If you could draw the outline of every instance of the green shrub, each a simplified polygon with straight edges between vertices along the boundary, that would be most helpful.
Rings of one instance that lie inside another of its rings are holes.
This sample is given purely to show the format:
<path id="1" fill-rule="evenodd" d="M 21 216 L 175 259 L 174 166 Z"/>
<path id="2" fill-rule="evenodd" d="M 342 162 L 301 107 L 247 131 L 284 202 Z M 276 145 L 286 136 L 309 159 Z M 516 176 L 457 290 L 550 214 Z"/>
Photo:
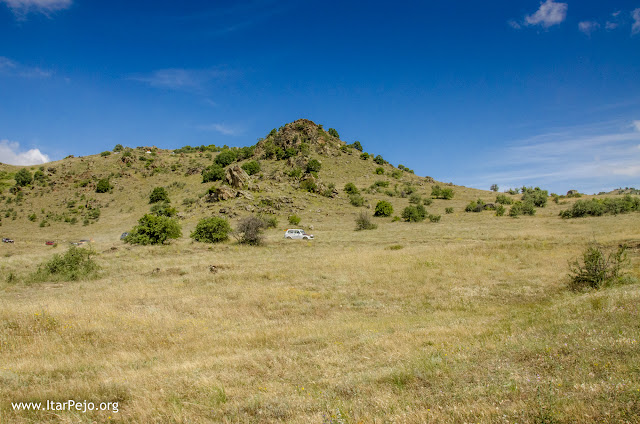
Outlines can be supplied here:
<path id="1" fill-rule="evenodd" d="M 445 213 L 448 214 L 452 214 L 454 212 L 454 208 L 452 207 L 449 207 L 445 208 Z"/>
<path id="2" fill-rule="evenodd" d="M 379 201 L 376 205 L 375 209 L 374 216 L 379 217 L 388 217 L 392 215 L 393 213 L 393 207 L 390 202 L 384 201 Z"/>
<path id="3" fill-rule="evenodd" d="M 511 198 L 504 194 L 498 194 L 496 197 L 496 201 L 494 201 L 498 204 L 506 205 L 510 205 L 514 202 L 513 201 Z"/>
<path id="4" fill-rule="evenodd" d="M 259 216 L 262 220 L 264 224 L 264 228 L 277 228 L 278 224 L 278 220 L 276 216 L 270 215 L 271 216 L 264 215 Z"/>
<path id="5" fill-rule="evenodd" d="M 377 155 L 373 160 L 376 164 L 383 165 L 386 163 L 386 162 L 381 155 Z"/>
<path id="6" fill-rule="evenodd" d="M 196 203 L 197 201 L 197 199 L 193 198 L 185 198 L 184 200 L 183 198 L 182 204 L 185 206 L 190 206 Z"/>
<path id="7" fill-rule="evenodd" d="M 224 168 L 234 162 L 237 158 L 237 154 L 234 150 L 226 149 L 222 151 L 215 157 L 214 162 Z"/>
<path id="8" fill-rule="evenodd" d="M 258 161 L 253 160 L 243 164 L 241 167 L 248 175 L 253 175 L 257 174 L 260 170 L 261 169 L 260 164 Z"/>
<path id="9" fill-rule="evenodd" d="M 366 212 L 362 211 L 357 215 L 356 220 L 356 226 L 355 230 L 357 231 L 364 230 L 369 230 L 376 229 L 377 225 L 372 222 L 370 217 Z"/>
<path id="10" fill-rule="evenodd" d="M 64 255 L 56 254 L 49 260 L 39 265 L 38 269 L 31 277 L 31 281 L 74 281 L 91 279 L 96 277 L 99 268 L 93 257 L 95 254 L 94 250 L 71 246 Z"/>
<path id="11" fill-rule="evenodd" d="M 378 167 L 375 169 L 375 173 L 378 175 L 383 175 L 384 173 L 384 168 L 380 167 Z"/>
<path id="12" fill-rule="evenodd" d="M 36 214 L 34 213 L 32 213 L 32 214 L 28 216 L 28 220 L 32 222 L 35 222 L 37 218 Z"/>
<path id="13" fill-rule="evenodd" d="M 614 215 L 628 213 L 635 211 L 640 211 L 640 198 L 626 194 L 623 198 L 614 198 L 579 200 L 574 203 L 571 209 L 561 211 L 559 215 L 563 218 L 575 218 L 589 216 L 601 216 L 606 214 L 610 214 Z"/>
<path id="14" fill-rule="evenodd" d="M 224 180 L 225 176 L 225 172 L 223 167 L 218 164 L 214 164 L 209 166 L 202 171 L 202 183 L 206 183 L 211 182 Z"/>
<path id="15" fill-rule="evenodd" d="M 389 186 L 389 182 L 387 181 L 378 180 L 374 182 L 373 187 L 387 187 Z"/>
<path id="16" fill-rule="evenodd" d="M 582 255 L 582 261 L 577 259 L 569 264 L 570 270 L 570 280 L 569 287 L 574 290 L 582 290 L 590 288 L 597 289 L 614 284 L 621 281 L 624 275 L 623 270 L 629 263 L 626 252 L 626 246 L 621 246 L 617 250 L 606 255 L 603 247 L 594 243 L 585 250 Z"/>
<path id="17" fill-rule="evenodd" d="M 391 177 L 398 179 L 402 178 L 403 174 L 403 172 L 399 170 L 393 170 L 391 174 Z"/>
<path id="18" fill-rule="evenodd" d="M 365 161 L 368 160 L 370 155 L 367 153 L 365 152 L 360 154 L 360 159 L 365 160 Z"/>
<path id="19" fill-rule="evenodd" d="M 307 164 L 306 168 L 306 172 L 308 173 L 315 172 L 319 172 L 321 168 L 321 163 L 316 159 L 311 159 Z"/>
<path id="20" fill-rule="evenodd" d="M 420 203 L 416 206 L 407 206 L 403 211 L 401 215 L 404 220 L 408 222 L 418 222 L 422 221 L 427 217 L 427 213 L 424 207 Z"/>
<path id="21" fill-rule="evenodd" d="M 430 198 L 424 198 L 423 200 L 423 204 L 426 206 L 428 206 L 432 204 L 433 202 L 434 201 Z"/>
<path id="22" fill-rule="evenodd" d="M 505 208 L 502 204 L 498 204 L 496 207 L 495 211 L 495 215 L 498 216 L 503 216 L 505 212 Z"/>
<path id="23" fill-rule="evenodd" d="M 300 223 L 301 219 L 300 217 L 294 214 L 288 217 L 288 222 L 292 225 L 296 226 Z"/>
<path id="24" fill-rule="evenodd" d="M 124 240 L 126 243 L 148 245 L 162 244 L 171 239 L 177 239 L 182 235 L 180 226 L 178 222 L 171 218 L 163 216 L 158 216 L 151 214 L 146 214 L 138 221 L 138 225 L 131 230 L 129 235 Z"/>
<path id="25" fill-rule="evenodd" d="M 349 146 L 354 148 L 355 149 L 361 152 L 363 151 L 363 148 L 360 142 L 358 141 L 356 141 L 350 145 Z"/>
<path id="26" fill-rule="evenodd" d="M 119 144 L 116 144 L 116 145 L 113 149 L 114 152 L 119 152 L 123 150 L 124 150 L 124 149 L 123 145 Z"/>
<path id="27" fill-rule="evenodd" d="M 419 194 L 415 193 L 413 193 L 409 198 L 409 202 L 412 203 L 417 204 L 421 204 L 422 202 L 422 198 Z"/>
<path id="28" fill-rule="evenodd" d="M 177 210 L 169 205 L 166 201 L 161 203 L 157 203 L 153 205 L 151 209 L 151 213 L 157 216 L 173 217 L 177 215 Z"/>
<path id="29" fill-rule="evenodd" d="M 96 186 L 96 193 L 105 193 L 110 192 L 113 187 L 110 183 L 109 178 L 104 178 L 99 180 Z"/>
<path id="30" fill-rule="evenodd" d="M 518 188 L 512 189 L 514 188 L 511 188 L 507 190 L 506 193 L 513 195 L 519 194 L 519 190 Z"/>
<path id="31" fill-rule="evenodd" d="M 428 217 L 430 222 L 435 223 L 439 222 L 441 218 L 441 215 L 437 215 L 429 214 Z"/>
<path id="32" fill-rule="evenodd" d="M 359 191 L 355 184 L 351 183 L 347 183 L 344 187 L 344 191 L 348 194 L 359 194 Z"/>
<path id="33" fill-rule="evenodd" d="M 317 186 L 315 182 L 313 180 L 309 179 L 304 179 L 306 180 L 301 181 L 300 185 L 301 189 L 312 193 L 316 191 L 317 190 Z"/>
<path id="34" fill-rule="evenodd" d="M 521 201 L 525 203 L 531 202 L 535 207 L 545 207 L 548 197 L 548 190 L 542 190 L 538 187 L 534 188 L 535 189 L 522 187 L 523 195 Z"/>
<path id="35" fill-rule="evenodd" d="M 526 202 L 516 201 L 510 209 L 509 216 L 514 217 L 521 215 L 528 215 L 532 216 L 535 215 L 535 205 L 531 202 Z"/>
<path id="36" fill-rule="evenodd" d="M 155 187 L 152 191 L 150 195 L 150 198 L 149 203 L 151 204 L 161 202 L 170 202 L 170 200 L 167 192 L 165 188 L 163 187 Z"/>
<path id="37" fill-rule="evenodd" d="M 359 194 L 353 194 L 349 196 L 349 198 L 351 205 L 358 207 L 362 206 L 364 203 L 365 199 Z"/>
<path id="38" fill-rule="evenodd" d="M 327 133 L 333 137 L 338 138 L 339 138 L 339 135 L 337 131 L 333 128 L 329 128 L 327 132 L 329 132 Z"/>
<path id="39" fill-rule="evenodd" d="M 264 222 L 260 218 L 253 216 L 247 217 L 240 220 L 237 226 L 237 237 L 240 243 L 252 245 L 260 245 L 263 241 L 263 230 L 265 226 Z"/>
<path id="40" fill-rule="evenodd" d="M 106 157 L 111 155 L 111 152 L 109 151 L 104 151 L 100 153 L 101 158 L 102 157 Z"/>
<path id="41" fill-rule="evenodd" d="M 454 195 L 454 193 L 453 189 L 449 188 L 442 188 L 438 185 L 433 185 L 432 190 L 431 196 L 435 198 L 443 199 L 448 200 L 452 199 Z"/>
<path id="42" fill-rule="evenodd" d="M 231 232 L 231 227 L 226 219 L 218 217 L 208 217 L 200 220 L 194 230 L 190 235 L 191 238 L 199 242 L 214 243 L 222 242 L 227 240 L 229 235 Z"/>
<path id="43" fill-rule="evenodd" d="M 477 201 L 471 201 L 465 208 L 465 212 L 481 212 L 484 210 L 484 206 L 485 204 L 481 199 L 477 199 Z"/>
<path id="44" fill-rule="evenodd" d="M 499 186 L 497 184 L 493 184 L 490 186 L 490 190 L 496 192 L 499 190 Z"/>
<path id="45" fill-rule="evenodd" d="M 17 186 L 22 187 L 29 185 L 32 182 L 33 178 L 31 173 L 26 168 L 22 168 L 15 174 L 14 178 Z"/>
<path id="46" fill-rule="evenodd" d="M 299 168 L 295 168 L 288 173 L 289 177 L 296 179 L 299 179 L 302 175 L 302 170 Z"/>

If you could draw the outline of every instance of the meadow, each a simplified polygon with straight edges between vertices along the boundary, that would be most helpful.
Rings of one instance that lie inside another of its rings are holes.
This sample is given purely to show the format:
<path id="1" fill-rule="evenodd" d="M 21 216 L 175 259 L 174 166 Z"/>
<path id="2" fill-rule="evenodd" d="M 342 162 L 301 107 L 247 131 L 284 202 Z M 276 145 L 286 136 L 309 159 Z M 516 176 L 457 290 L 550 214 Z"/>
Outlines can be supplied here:
<path id="1" fill-rule="evenodd" d="M 304 225 L 313 222 L 314 242 L 282 240 L 286 222 L 281 216 L 278 228 L 267 231 L 264 247 L 239 245 L 234 241 L 213 245 L 195 243 L 185 237 L 164 246 L 128 246 L 117 239 L 122 226 L 113 206 L 91 230 L 100 274 L 92 281 L 30 283 L 26 276 L 54 254 L 68 249 L 62 243 L 50 248 L 24 228 L 21 243 L 0 245 L 2 279 L 0 285 L 0 423 L 211 423 L 269 422 L 312 423 L 640 423 L 640 287 L 637 283 L 584 292 L 568 291 L 568 265 L 593 239 L 614 250 L 621 243 L 629 244 L 630 274 L 640 278 L 640 214 L 562 220 L 557 213 L 568 206 L 549 203 L 533 217 L 495 217 L 493 212 L 465 213 L 463 206 L 482 192 L 458 187 L 453 201 L 436 201 L 429 209 L 443 214 L 440 223 L 408 223 L 376 218 L 377 230 L 354 231 L 355 208 L 345 205 L 330 211 L 313 204 L 300 213 Z M 69 399 L 119 403 L 119 412 L 18 412 L 11 408 L 10 402 Z M 68 227 L 73 236 L 88 233 L 85 227 Z M 186 221 L 182 233 L 188 235 L 196 221 Z M 442 213 L 449 206 L 455 206 L 454 214 Z M 18 277 L 11 282 L 5 278 L 10 272 Z M 60 232 L 55 225 L 41 231 Z M 496 195 L 483 192 L 488 202 Z"/>

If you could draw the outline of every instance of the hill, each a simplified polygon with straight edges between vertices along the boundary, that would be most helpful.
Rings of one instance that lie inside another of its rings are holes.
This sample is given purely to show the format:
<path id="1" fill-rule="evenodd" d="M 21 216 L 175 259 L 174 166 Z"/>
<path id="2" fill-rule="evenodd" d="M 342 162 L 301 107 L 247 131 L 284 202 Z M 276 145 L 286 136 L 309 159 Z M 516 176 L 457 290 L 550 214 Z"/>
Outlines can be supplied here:
<path id="1" fill-rule="evenodd" d="M 336 423 L 402 422 L 407 423 L 515 422 L 637 422 L 639 414 L 640 214 L 617 209 L 626 194 L 549 196 L 542 189 L 502 195 L 505 203 L 531 198 L 534 215 L 508 216 L 498 216 L 486 203 L 497 207 L 498 193 L 444 183 L 400 169 L 341 141 L 336 132 L 302 119 L 272 131 L 254 146 L 234 149 L 206 145 L 166 151 L 152 147 L 124 148 L 87 157 L 71 157 L 39 167 L 0 166 L 2 237 L 13 237 L 15 244 L 0 243 L 0 423 L 46 422 L 173 423 L 247 422 Z M 629 262 L 620 281 L 597 290 L 570 291 L 569 263 L 579 258 L 594 239 L 607 255 L 626 244 Z M 148 197 L 158 187 L 164 188 L 179 216 L 183 236 L 162 246 L 127 245 L 119 238 L 153 207 Z M 278 220 L 261 247 L 230 241 L 213 244 L 192 241 L 188 236 L 202 217 L 227 216 L 234 228 L 240 218 L 256 215 Z M 64 402 L 72 400 L 106 406 L 103 410 L 25 411 L 11 405 L 16 402 Z M 283 235 L 292 213 L 301 217 L 300 227 L 314 231 L 315 241 L 284 240 Z M 562 219 L 558 214 L 578 204 L 615 210 L 598 216 Z M 439 219 L 408 222 L 400 218 L 408 205 L 421 205 Z M 363 211 L 378 227 L 372 231 L 355 231 L 355 219 Z M 389 201 L 394 210 L 390 217 L 373 217 L 377 202 Z M 87 247 L 69 251 L 67 242 L 93 238 Z M 66 266 L 77 262 L 92 265 L 73 275 Z M 244 166 L 254 174 L 247 178 L 236 168 L 255 161 L 260 165 Z M 361 207 L 352 205 L 354 186 L 363 198 Z M 453 198 L 438 194 L 438 189 L 453 189 Z"/>

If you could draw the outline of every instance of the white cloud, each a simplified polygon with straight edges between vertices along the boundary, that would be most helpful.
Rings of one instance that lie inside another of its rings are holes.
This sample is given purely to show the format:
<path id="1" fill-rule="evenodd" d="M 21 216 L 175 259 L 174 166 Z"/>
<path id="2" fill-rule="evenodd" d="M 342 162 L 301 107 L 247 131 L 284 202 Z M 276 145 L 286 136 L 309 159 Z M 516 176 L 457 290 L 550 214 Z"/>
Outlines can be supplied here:
<path id="1" fill-rule="evenodd" d="M 634 121 L 633 122 L 633 126 L 635 127 L 636 131 L 640 132 L 640 120 L 636 120 Z"/>
<path id="2" fill-rule="evenodd" d="M 65 9 L 71 6 L 73 0 L 0 0 L 0 1 L 6 4 L 14 13 L 17 17 L 23 17 L 32 12 L 41 13 L 48 16 L 52 13 L 56 11 Z"/>
<path id="3" fill-rule="evenodd" d="M 224 135 L 236 136 L 242 134 L 244 131 L 244 129 L 236 126 L 234 127 L 219 123 L 212 124 L 206 125 L 201 125 L 196 128 L 206 131 L 215 131 L 220 133 Z"/>
<path id="4" fill-rule="evenodd" d="M 136 75 L 129 77 L 129 79 L 145 83 L 157 88 L 165 88 L 174 90 L 195 91 L 202 91 L 211 81 L 222 79 L 230 75 L 230 71 L 215 68 L 209 69 L 192 69 L 171 68 L 153 71 L 150 75 Z"/>
<path id="5" fill-rule="evenodd" d="M 19 144 L 5 139 L 0 141 L 0 162 L 13 165 L 23 165 L 21 166 L 42 164 L 50 161 L 50 157 L 43 153 L 38 149 L 32 149 L 25 151 L 21 151 Z"/>
<path id="6" fill-rule="evenodd" d="M 510 26 L 515 29 L 520 29 L 522 27 L 521 24 L 512 19 L 507 22 L 509 26 Z"/>
<path id="7" fill-rule="evenodd" d="M 540 25 L 546 28 L 562 23 L 566 18 L 568 7 L 568 3 L 556 3 L 552 0 L 546 0 L 534 14 L 525 17 L 525 21 L 527 25 Z"/>
<path id="8" fill-rule="evenodd" d="M 578 24 L 579 30 L 582 32 L 587 35 L 591 35 L 591 33 L 598 29 L 601 25 L 596 22 L 592 21 L 583 21 Z"/>
<path id="9" fill-rule="evenodd" d="M 636 8 L 631 14 L 632 17 L 634 21 L 632 25 L 632 34 L 636 34 L 640 33 L 640 8 Z"/>
<path id="10" fill-rule="evenodd" d="M 23 65 L 8 58 L 0 56 L 0 76 L 7 76 L 27 78 L 47 78 L 51 77 L 53 73 L 48 70 L 44 70 L 40 68 Z"/>

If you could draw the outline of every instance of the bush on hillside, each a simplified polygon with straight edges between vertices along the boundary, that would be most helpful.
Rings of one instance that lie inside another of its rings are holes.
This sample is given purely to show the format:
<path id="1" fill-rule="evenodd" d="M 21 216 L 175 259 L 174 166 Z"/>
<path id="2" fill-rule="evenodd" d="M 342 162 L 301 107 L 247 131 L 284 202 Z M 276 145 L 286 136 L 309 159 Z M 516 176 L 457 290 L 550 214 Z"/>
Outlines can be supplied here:
<path id="1" fill-rule="evenodd" d="M 513 217 L 517 217 L 521 215 L 528 215 L 532 216 L 535 215 L 535 205 L 531 202 L 526 202 L 516 201 L 510 209 L 509 216 Z"/>
<path id="2" fill-rule="evenodd" d="M 204 183 L 224 180 L 225 176 L 225 172 L 223 167 L 218 164 L 213 164 L 204 169 L 201 174 L 202 176 L 202 183 Z"/>
<path id="3" fill-rule="evenodd" d="M 401 215 L 404 220 L 408 222 L 418 222 L 422 221 L 427 217 L 427 213 L 424 207 L 420 203 L 416 206 L 407 206 L 403 211 Z"/>
<path id="4" fill-rule="evenodd" d="M 379 201 L 376 205 L 375 209 L 374 216 L 379 217 L 388 217 L 392 215 L 393 213 L 393 207 L 390 202 L 384 201 Z"/>
<path id="5" fill-rule="evenodd" d="M 321 168 L 321 163 L 316 159 L 311 159 L 307 164 L 306 168 L 306 172 L 308 173 L 315 172 L 319 172 Z"/>
<path id="6" fill-rule="evenodd" d="M 237 158 L 237 154 L 234 150 L 226 149 L 222 151 L 215 157 L 214 162 L 224 168 L 234 162 Z"/>
<path id="7" fill-rule="evenodd" d="M 101 152 L 100 156 L 102 157 L 106 157 L 111 155 L 111 152 L 109 151 L 105 151 Z"/>
<path id="8" fill-rule="evenodd" d="M 623 198 L 614 198 L 579 200 L 574 203 L 571 209 L 561 211 L 559 215 L 563 218 L 575 218 L 589 216 L 601 216 L 605 214 L 612 214 L 614 215 L 627 213 L 635 211 L 640 211 L 640 198 L 626 194 Z"/>
<path id="9" fill-rule="evenodd" d="M 374 159 L 373 161 L 377 164 L 380 165 L 384 165 L 386 162 L 381 155 L 377 155 Z"/>
<path id="10" fill-rule="evenodd" d="M 171 207 L 170 203 L 166 202 L 161 202 L 163 203 L 158 203 L 154 204 L 151 208 L 151 213 L 157 216 L 173 217 L 177 215 L 177 210 L 173 207 Z"/>
<path id="11" fill-rule="evenodd" d="M 359 141 L 355 141 L 355 142 L 348 146 L 351 147 L 352 147 L 357 150 L 361 152 L 363 151 L 363 148 L 360 142 Z"/>
<path id="12" fill-rule="evenodd" d="M 17 186 L 22 187 L 29 185 L 31 183 L 33 179 L 32 175 L 29 170 L 25 169 L 27 168 L 22 168 L 15 174 L 14 178 Z"/>
<path id="13" fill-rule="evenodd" d="M 329 128 L 327 132 L 329 132 L 327 133 L 333 137 L 338 138 L 339 138 L 339 135 L 337 131 L 333 128 Z"/>
<path id="14" fill-rule="evenodd" d="M 99 180 L 96 186 L 96 193 L 106 193 L 111 191 L 112 187 L 110 183 L 109 178 L 104 178 Z"/>
<path id="15" fill-rule="evenodd" d="M 490 190 L 496 192 L 499 190 L 499 186 L 497 184 L 493 184 L 490 186 Z"/>
<path id="16" fill-rule="evenodd" d="M 535 207 L 545 207 L 548 197 L 548 190 L 542 190 L 538 187 L 534 188 L 535 189 L 522 187 L 523 195 L 521 199 L 523 203 L 531 202 Z"/>
<path id="17" fill-rule="evenodd" d="M 495 215 L 498 216 L 503 216 L 505 212 L 506 211 L 504 206 L 502 204 L 498 204 L 496 207 L 495 211 Z"/>
<path id="18" fill-rule="evenodd" d="M 132 244 L 153 245 L 165 243 L 168 239 L 177 239 L 182 235 L 180 226 L 178 222 L 171 218 L 163 216 L 158 216 L 151 214 L 146 214 L 138 221 L 138 225 L 131 230 L 129 235 L 125 237 L 124 242 Z"/>
<path id="19" fill-rule="evenodd" d="M 365 160 L 365 161 L 369 159 L 370 154 L 365 152 L 360 154 L 360 159 Z"/>
<path id="20" fill-rule="evenodd" d="M 452 207 L 449 207 L 445 208 L 445 213 L 448 214 L 452 214 L 454 212 L 454 208 Z"/>
<path id="21" fill-rule="evenodd" d="M 375 170 L 375 174 L 379 175 L 383 175 L 384 173 L 384 168 L 382 167 L 377 167 Z"/>
<path id="22" fill-rule="evenodd" d="M 241 168 L 249 175 L 254 175 L 256 174 L 261 170 L 260 163 L 254 160 L 242 164 Z"/>
<path id="23" fill-rule="evenodd" d="M 364 203 L 365 199 L 359 194 L 353 194 L 349 196 L 349 198 L 351 205 L 358 207 L 362 206 Z"/>
<path id="24" fill-rule="evenodd" d="M 572 290 L 597 289 L 622 281 L 624 274 L 624 268 L 628 266 L 629 262 L 626 251 L 627 247 L 623 246 L 619 247 L 615 252 L 611 252 L 607 255 L 603 247 L 594 243 L 583 252 L 581 260 L 577 259 L 569 264 L 570 270 L 570 281 L 569 286 Z"/>
<path id="25" fill-rule="evenodd" d="M 120 152 L 124 150 L 124 148 L 122 144 L 116 144 L 114 148 L 113 149 L 114 152 Z"/>
<path id="26" fill-rule="evenodd" d="M 190 235 L 191 238 L 199 242 L 216 243 L 226 241 L 232 230 L 230 225 L 226 219 L 218 217 L 210 217 L 201 219 L 194 230 Z"/>
<path id="27" fill-rule="evenodd" d="M 300 223 L 301 219 L 300 217 L 294 214 L 288 217 L 288 222 L 292 225 L 296 226 Z"/>
<path id="28" fill-rule="evenodd" d="M 344 186 L 344 191 L 348 194 L 359 194 L 359 191 L 355 184 L 350 182 Z"/>
<path id="29" fill-rule="evenodd" d="M 510 205 L 514 202 L 513 201 L 511 198 L 504 194 L 498 194 L 496 197 L 496 201 L 494 201 L 498 204 L 506 205 Z"/>
<path id="30" fill-rule="evenodd" d="M 372 222 L 370 217 L 366 212 L 362 211 L 361 213 L 357 215 L 356 220 L 356 226 L 355 230 L 358 231 L 365 230 L 369 230 L 376 229 L 377 225 Z"/>
<path id="31" fill-rule="evenodd" d="M 163 187 L 155 187 L 152 191 L 150 195 L 149 202 L 151 204 L 161 202 L 170 202 L 170 200 L 167 192 L 165 188 Z"/>
<path id="32" fill-rule="evenodd" d="M 262 219 L 262 220 L 264 224 L 264 228 L 268 229 L 271 228 L 277 228 L 278 224 L 278 220 L 276 216 L 272 215 L 259 215 L 260 219 Z"/>
<path id="33" fill-rule="evenodd" d="M 409 199 L 409 203 L 418 204 L 422 204 L 422 198 L 419 194 L 415 193 L 414 193 L 410 195 Z"/>
<path id="34" fill-rule="evenodd" d="M 485 203 L 480 199 L 477 199 L 477 201 L 471 201 L 465 208 L 465 212 L 477 212 L 475 213 L 482 212 L 484 209 Z"/>
<path id="35" fill-rule="evenodd" d="M 442 199 L 449 200 L 453 198 L 454 194 L 454 193 L 453 189 L 449 188 L 442 188 L 438 185 L 433 185 L 432 190 L 431 196 L 438 199 Z"/>

